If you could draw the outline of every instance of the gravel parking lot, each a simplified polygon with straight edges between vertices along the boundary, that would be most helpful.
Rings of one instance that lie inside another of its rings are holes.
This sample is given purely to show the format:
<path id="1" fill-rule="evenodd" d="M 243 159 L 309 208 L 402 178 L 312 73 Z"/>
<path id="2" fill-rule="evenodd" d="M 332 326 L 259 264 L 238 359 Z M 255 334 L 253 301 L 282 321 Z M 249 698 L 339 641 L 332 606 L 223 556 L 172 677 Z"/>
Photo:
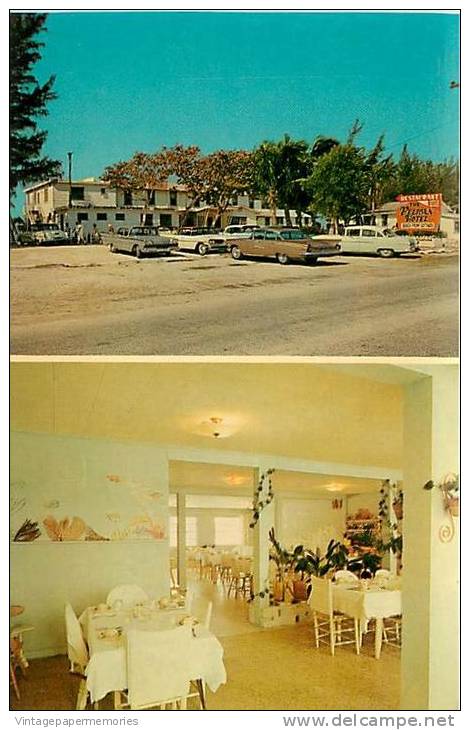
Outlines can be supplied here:
<path id="1" fill-rule="evenodd" d="M 336 257 L 322 260 L 315 266 L 292 264 L 285 266 L 269 261 L 233 261 L 229 255 L 183 255 L 137 260 L 127 255 L 110 253 L 106 247 L 91 245 L 11 249 L 11 354 L 144 355 L 279 355 L 456 356 L 458 352 L 458 255 L 407 256 L 390 260 L 368 257 Z"/>

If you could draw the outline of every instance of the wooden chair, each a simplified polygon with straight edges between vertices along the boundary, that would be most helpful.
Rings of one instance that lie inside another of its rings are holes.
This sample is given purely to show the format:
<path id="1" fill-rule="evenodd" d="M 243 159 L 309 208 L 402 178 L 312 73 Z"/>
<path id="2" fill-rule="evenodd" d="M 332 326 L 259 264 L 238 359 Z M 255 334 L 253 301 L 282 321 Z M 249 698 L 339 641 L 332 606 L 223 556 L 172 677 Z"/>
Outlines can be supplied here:
<path id="1" fill-rule="evenodd" d="M 312 589 L 309 599 L 309 603 L 313 613 L 315 643 L 317 649 L 321 643 L 329 644 L 332 656 L 335 652 L 335 647 L 347 644 L 355 644 L 356 654 L 360 654 L 360 633 L 359 620 L 333 610 L 333 597 L 331 580 L 316 577 L 312 577 L 311 581 Z"/>
<path id="2" fill-rule="evenodd" d="M 238 558 L 233 561 L 232 568 L 231 578 L 228 589 L 228 595 L 229 597 L 233 589 L 236 599 L 240 594 L 244 597 L 250 597 L 252 590 L 252 561 L 248 558 Z"/>
<path id="3" fill-rule="evenodd" d="M 402 625 L 402 621 L 401 616 L 395 616 L 391 617 L 383 618 L 383 641 L 388 645 L 401 649 Z"/>
<path id="4" fill-rule="evenodd" d="M 26 671 L 29 665 L 28 661 L 24 652 L 23 643 L 23 634 L 30 631 L 34 630 L 34 626 L 25 624 L 17 624 L 10 627 L 9 660 L 10 681 L 14 689 L 17 699 L 20 700 L 20 692 L 15 670 L 19 668 L 23 676 L 26 677 Z M 10 616 L 15 617 L 24 612 L 24 606 L 10 606 Z"/>

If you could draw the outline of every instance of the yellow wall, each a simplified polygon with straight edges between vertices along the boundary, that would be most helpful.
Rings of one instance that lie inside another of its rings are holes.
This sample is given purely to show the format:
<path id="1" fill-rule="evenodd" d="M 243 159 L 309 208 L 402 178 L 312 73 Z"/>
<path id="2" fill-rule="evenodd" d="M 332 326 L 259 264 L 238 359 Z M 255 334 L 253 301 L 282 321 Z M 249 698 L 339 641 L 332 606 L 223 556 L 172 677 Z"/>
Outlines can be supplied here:
<path id="1" fill-rule="evenodd" d="M 74 434 L 79 436 L 171 444 L 192 448 L 209 448 L 259 454 L 268 454 L 330 462 L 393 468 L 399 468 L 402 456 L 402 391 L 400 386 L 354 377 L 309 364 L 165 363 L 13 363 L 11 374 L 12 426 L 17 430 Z M 234 425 L 229 437 L 215 440 L 201 433 L 200 424 L 216 414 Z"/>

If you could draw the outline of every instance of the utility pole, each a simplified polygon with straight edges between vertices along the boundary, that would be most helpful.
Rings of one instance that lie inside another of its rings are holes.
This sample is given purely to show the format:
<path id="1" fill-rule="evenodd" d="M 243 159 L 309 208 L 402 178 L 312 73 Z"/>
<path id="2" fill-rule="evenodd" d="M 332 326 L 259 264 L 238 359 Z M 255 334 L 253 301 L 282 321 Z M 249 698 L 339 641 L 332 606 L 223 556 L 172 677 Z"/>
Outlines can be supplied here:
<path id="1" fill-rule="evenodd" d="M 72 158 L 73 152 L 67 152 L 68 162 L 68 171 L 69 193 L 69 208 L 73 207 L 72 206 Z"/>

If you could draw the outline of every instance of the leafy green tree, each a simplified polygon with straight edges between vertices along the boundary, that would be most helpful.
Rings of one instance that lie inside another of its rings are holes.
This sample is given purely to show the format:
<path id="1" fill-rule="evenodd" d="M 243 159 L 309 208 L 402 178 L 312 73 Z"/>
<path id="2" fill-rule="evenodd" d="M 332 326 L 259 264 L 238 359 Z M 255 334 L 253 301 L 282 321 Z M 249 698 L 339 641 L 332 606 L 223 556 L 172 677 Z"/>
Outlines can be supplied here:
<path id="1" fill-rule="evenodd" d="M 221 216 L 230 204 L 233 197 L 252 188 L 253 178 L 252 153 L 244 150 L 218 150 L 206 156 L 203 161 L 204 176 L 206 181 L 206 202 L 215 208 L 215 213 L 211 225 L 216 226 Z"/>
<path id="2" fill-rule="evenodd" d="M 368 181 L 368 209 L 373 211 L 383 202 L 383 196 L 384 188 L 390 178 L 394 173 L 394 165 L 391 154 L 386 157 L 383 156 L 384 152 L 384 136 L 381 135 L 372 150 L 366 154 L 366 174 Z"/>
<path id="3" fill-rule="evenodd" d="M 36 118 L 47 116 L 47 104 L 57 96 L 52 90 L 55 79 L 52 75 L 44 84 L 40 85 L 32 72 L 33 67 L 41 58 L 40 49 L 45 45 L 35 37 L 45 29 L 46 14 L 26 13 L 14 13 L 10 14 L 10 195 L 11 200 L 19 183 L 24 184 L 57 174 L 60 170 L 60 162 L 42 154 L 42 150 L 48 132 L 38 129 Z"/>
<path id="4" fill-rule="evenodd" d="M 336 231 L 341 220 L 348 225 L 350 218 L 359 216 L 367 210 L 369 183 L 367 172 L 367 159 L 363 149 L 348 142 L 334 147 L 318 160 L 306 184 L 311 193 L 313 209 L 324 216 L 333 220 Z"/>
<path id="5" fill-rule="evenodd" d="M 400 194 L 409 194 L 442 193 L 443 200 L 452 206 L 458 205 L 459 197 L 459 164 L 452 160 L 436 163 L 430 160 L 422 160 L 415 154 L 411 154 L 405 144 L 395 166 L 384 186 L 383 200 L 393 200 Z"/>
<path id="6" fill-rule="evenodd" d="M 120 161 L 108 166 L 102 176 L 114 186 L 127 190 L 138 190 L 145 191 L 147 195 L 147 204 L 151 204 L 152 194 L 159 184 L 172 177 L 177 183 L 185 186 L 188 193 L 188 200 L 180 225 L 184 225 L 192 209 L 199 207 L 203 201 L 216 208 L 213 225 L 229 205 L 232 197 L 252 187 L 252 153 L 242 150 L 218 150 L 206 156 L 202 156 L 198 147 L 177 145 L 171 148 L 164 147 L 154 153 L 136 152 L 128 161 Z"/>
<path id="7" fill-rule="evenodd" d="M 307 210 L 311 197 L 305 185 L 305 181 L 309 176 L 316 161 L 339 143 L 335 140 L 327 137 L 317 137 L 311 147 L 303 140 L 296 140 L 285 134 L 283 138 L 277 142 L 265 141 L 254 151 L 254 174 L 255 186 L 258 193 L 267 198 L 272 212 L 272 218 L 276 220 L 276 211 L 278 207 L 283 208 L 287 225 L 292 225 L 290 211 L 295 210 L 297 214 L 297 220 L 300 221 L 302 212 Z"/>

